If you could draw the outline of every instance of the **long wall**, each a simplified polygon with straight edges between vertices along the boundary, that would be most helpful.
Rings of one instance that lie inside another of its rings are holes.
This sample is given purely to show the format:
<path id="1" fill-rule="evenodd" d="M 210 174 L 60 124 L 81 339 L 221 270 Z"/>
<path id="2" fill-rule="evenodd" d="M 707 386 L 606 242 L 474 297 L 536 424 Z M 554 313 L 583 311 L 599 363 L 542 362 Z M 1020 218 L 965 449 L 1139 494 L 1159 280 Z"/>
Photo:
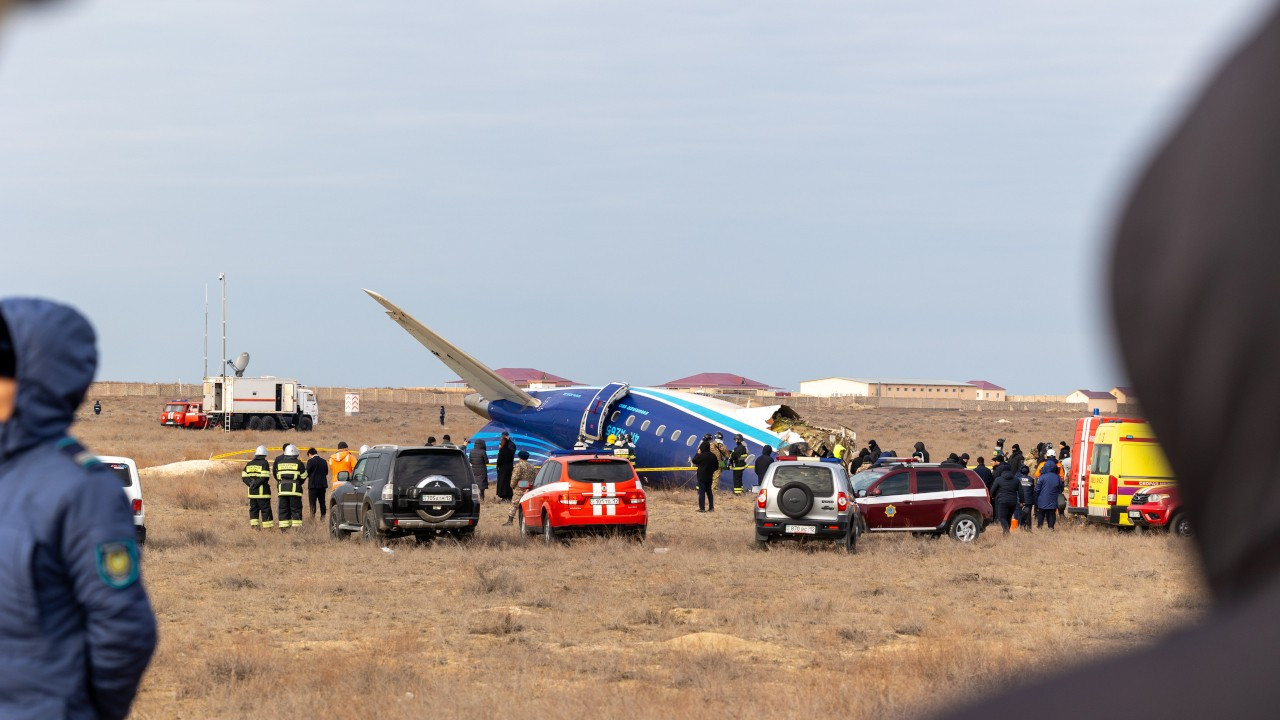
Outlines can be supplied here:
<path id="1" fill-rule="evenodd" d="M 362 402 L 390 402 L 406 404 L 461 406 L 463 398 L 471 391 L 464 388 L 352 388 L 320 387 L 315 389 L 318 402 L 327 405 L 334 404 L 343 405 L 346 392 L 355 392 L 360 394 Z M 180 398 L 199 399 L 203 391 L 201 384 L 148 383 L 98 382 L 91 386 L 88 399 L 119 397 L 155 397 L 160 402 Z"/>

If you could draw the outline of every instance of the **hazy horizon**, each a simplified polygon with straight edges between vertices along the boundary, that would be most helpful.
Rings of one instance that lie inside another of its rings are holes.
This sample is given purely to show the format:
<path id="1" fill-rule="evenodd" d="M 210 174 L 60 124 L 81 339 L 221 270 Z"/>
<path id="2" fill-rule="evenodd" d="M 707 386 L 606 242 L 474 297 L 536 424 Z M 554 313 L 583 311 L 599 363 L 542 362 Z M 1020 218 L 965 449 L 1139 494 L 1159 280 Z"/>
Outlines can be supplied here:
<path id="1" fill-rule="evenodd" d="M 84 3 L 13 18 L 0 42 L 0 235 L 9 271 L 0 294 L 50 296 L 79 306 L 100 331 L 101 380 L 172 382 L 200 379 L 205 286 L 210 293 L 210 369 L 217 372 L 219 272 L 229 276 L 229 356 L 251 352 L 250 374 L 287 376 L 315 386 L 439 386 L 456 376 L 384 315 L 360 288 L 375 289 L 489 367 L 534 367 L 582 382 L 651 385 L 702 372 L 731 372 L 794 391 L 802 380 L 831 376 L 984 379 L 1023 395 L 1123 386 L 1104 309 L 1107 230 L 1126 186 L 1177 111 L 1263 4 L 1255 0 L 1019 3 L 989 0 L 949 8 L 926 2 L 659 2 L 636 5 L 496 0 L 453 7 L 233 0 L 215 5 L 138 0 Z"/>

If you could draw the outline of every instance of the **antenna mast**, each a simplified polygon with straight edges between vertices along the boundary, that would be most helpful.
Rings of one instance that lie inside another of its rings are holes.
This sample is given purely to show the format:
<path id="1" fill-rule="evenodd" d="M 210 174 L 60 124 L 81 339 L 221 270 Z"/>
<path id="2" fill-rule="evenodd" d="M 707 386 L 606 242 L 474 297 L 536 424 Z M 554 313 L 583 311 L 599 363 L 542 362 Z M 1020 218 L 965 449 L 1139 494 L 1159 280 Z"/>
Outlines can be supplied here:
<path id="1" fill-rule="evenodd" d="M 207 366 L 208 360 L 208 320 L 209 312 L 208 287 L 206 282 L 205 287 L 205 302 L 204 325 L 204 368 L 202 378 L 208 378 Z"/>

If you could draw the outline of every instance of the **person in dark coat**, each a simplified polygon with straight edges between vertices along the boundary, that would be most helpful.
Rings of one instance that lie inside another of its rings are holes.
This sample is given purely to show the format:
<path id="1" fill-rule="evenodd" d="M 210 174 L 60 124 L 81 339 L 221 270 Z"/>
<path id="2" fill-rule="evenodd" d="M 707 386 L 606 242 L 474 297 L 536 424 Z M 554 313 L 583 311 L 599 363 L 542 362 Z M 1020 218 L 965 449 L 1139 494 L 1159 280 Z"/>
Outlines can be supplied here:
<path id="1" fill-rule="evenodd" d="M 1071 449 L 1066 441 L 1061 441 L 1058 452 L 1058 456 L 1060 460 L 1065 460 L 1071 457 Z"/>
<path id="2" fill-rule="evenodd" d="M 439 420 L 442 427 L 445 425 L 446 417 L 446 408 L 442 404 L 439 408 Z"/>
<path id="3" fill-rule="evenodd" d="M 1025 458 L 1023 452 L 1018 444 L 1013 444 L 1009 460 L 1009 467 L 1016 473 L 1025 463 Z"/>
<path id="4" fill-rule="evenodd" d="M 93 411 L 95 416 L 99 416 L 102 412 L 102 408 L 101 404 L 99 400 L 95 400 L 93 407 Z"/>
<path id="5" fill-rule="evenodd" d="M 868 442 L 867 448 L 869 460 L 869 464 L 874 465 L 876 461 L 880 458 L 882 452 L 876 441 L 873 439 Z"/>
<path id="6" fill-rule="evenodd" d="M 992 471 L 993 479 L 998 477 L 1011 469 L 1007 461 L 1003 456 L 998 455 L 993 458 L 993 463 Z"/>
<path id="7" fill-rule="evenodd" d="M 985 465 L 985 458 L 980 456 L 977 459 L 977 465 L 973 470 L 983 481 L 984 485 L 989 492 L 994 480 L 994 476 L 991 469 Z"/>
<path id="8" fill-rule="evenodd" d="M 699 444 L 698 453 L 692 457 L 692 464 L 697 468 L 698 512 L 714 512 L 714 493 L 712 492 L 715 473 L 719 468 L 719 457 L 711 451 L 711 445 L 708 441 L 704 440 Z"/>
<path id="9" fill-rule="evenodd" d="M 760 456 L 756 460 L 754 464 L 754 470 L 757 477 L 756 489 L 762 484 L 764 476 L 770 465 L 774 462 L 773 449 L 771 446 L 764 446 Z"/>
<path id="10" fill-rule="evenodd" d="M 515 444 L 510 438 L 508 432 L 504 431 L 501 436 L 500 442 L 495 463 L 496 471 L 497 496 L 501 501 L 508 502 L 513 498 L 513 491 L 511 485 L 511 480 L 517 449 Z"/>
<path id="11" fill-rule="evenodd" d="M 863 465 L 867 463 L 871 452 L 866 448 L 862 448 L 857 455 L 849 460 L 849 465 L 848 474 L 851 476 L 857 474 Z"/>
<path id="12" fill-rule="evenodd" d="M 319 508 L 319 513 L 322 519 L 326 516 L 327 509 L 325 499 L 325 491 L 328 486 L 328 465 L 324 458 L 319 457 L 316 448 L 309 448 L 307 452 L 308 459 L 306 465 L 308 502 L 309 516 L 314 520 L 317 504 Z"/>
<path id="13" fill-rule="evenodd" d="M 1002 527 L 1005 534 L 1009 533 L 1012 517 L 1018 502 L 1018 483 L 1013 473 L 1007 470 L 995 479 L 992 488 L 992 497 L 996 518 Z"/>
<path id="14" fill-rule="evenodd" d="M 923 463 L 930 463 L 930 455 L 922 441 L 917 441 L 914 446 L 914 451 L 912 457 Z"/>
<path id="15" fill-rule="evenodd" d="M 1058 500 L 1064 489 L 1064 483 L 1058 471 L 1057 465 L 1053 458 L 1049 458 L 1035 484 L 1036 507 L 1038 512 L 1037 528 L 1047 523 L 1051 531 L 1055 528 L 1058 505 Z"/>
<path id="16" fill-rule="evenodd" d="M 1035 504 L 1035 482 L 1030 475 L 1030 468 L 1024 465 L 1019 470 L 1015 477 L 1019 487 L 1017 517 L 1020 529 L 1031 530 L 1032 510 Z"/>
<path id="17" fill-rule="evenodd" d="M 0 631 L 0 718 L 125 718 L 156 645 L 156 620 L 140 576 L 140 557 L 131 507 L 110 469 L 67 433 L 93 379 L 97 363 L 95 333 L 87 320 L 75 309 L 44 300 L 0 299 L 0 495 Z"/>
<path id="18" fill-rule="evenodd" d="M 474 480 L 479 486 L 481 499 L 483 499 L 489 484 L 487 463 L 488 464 L 487 446 L 485 440 L 477 439 L 473 443 L 469 458 Z"/>
<path id="19" fill-rule="evenodd" d="M 1280 262 L 1280 204 L 1280 154 L 1280 8 L 1259 14 L 1260 29 L 1245 35 L 1240 48 L 1226 55 L 1181 120 L 1169 127 L 1156 155 L 1143 170 L 1118 223 L 1111 270 L 1111 309 L 1123 364 L 1170 464 L 1195 533 L 1193 542 L 1209 593 L 1211 606 L 1162 638 L 1021 685 L 1013 683 L 945 716 L 960 720 L 1019 720 L 1029 716 L 1026 699 L 1062 697 L 1063 688 L 1088 687 L 1088 704 L 1119 716 L 1127 706 L 1150 718 L 1264 718 L 1277 716 L 1275 668 L 1280 666 L 1280 624 L 1274 619 L 1280 596 L 1280 489 L 1274 477 L 1280 434 L 1280 342 L 1280 285 L 1274 277 Z M 1099 679 L 1122 677 L 1138 667 L 1144 678 L 1159 678 L 1161 690 L 1133 706 L 1133 683 L 1099 683 Z M 1043 702 L 1031 714 L 1037 720 L 1078 720 L 1083 712 L 1080 702 Z"/>

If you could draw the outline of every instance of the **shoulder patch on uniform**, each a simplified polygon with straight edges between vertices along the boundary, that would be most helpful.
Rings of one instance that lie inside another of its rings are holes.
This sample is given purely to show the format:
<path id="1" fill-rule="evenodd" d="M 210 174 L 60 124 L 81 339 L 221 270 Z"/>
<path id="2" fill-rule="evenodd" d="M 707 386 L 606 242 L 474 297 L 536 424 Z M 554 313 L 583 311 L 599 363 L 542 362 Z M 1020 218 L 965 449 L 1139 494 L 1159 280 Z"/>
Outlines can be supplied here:
<path id="1" fill-rule="evenodd" d="M 96 547 L 98 573 L 104 584 L 113 589 L 124 589 L 135 583 L 139 576 L 139 554 L 137 546 L 133 539 L 103 543 Z"/>

